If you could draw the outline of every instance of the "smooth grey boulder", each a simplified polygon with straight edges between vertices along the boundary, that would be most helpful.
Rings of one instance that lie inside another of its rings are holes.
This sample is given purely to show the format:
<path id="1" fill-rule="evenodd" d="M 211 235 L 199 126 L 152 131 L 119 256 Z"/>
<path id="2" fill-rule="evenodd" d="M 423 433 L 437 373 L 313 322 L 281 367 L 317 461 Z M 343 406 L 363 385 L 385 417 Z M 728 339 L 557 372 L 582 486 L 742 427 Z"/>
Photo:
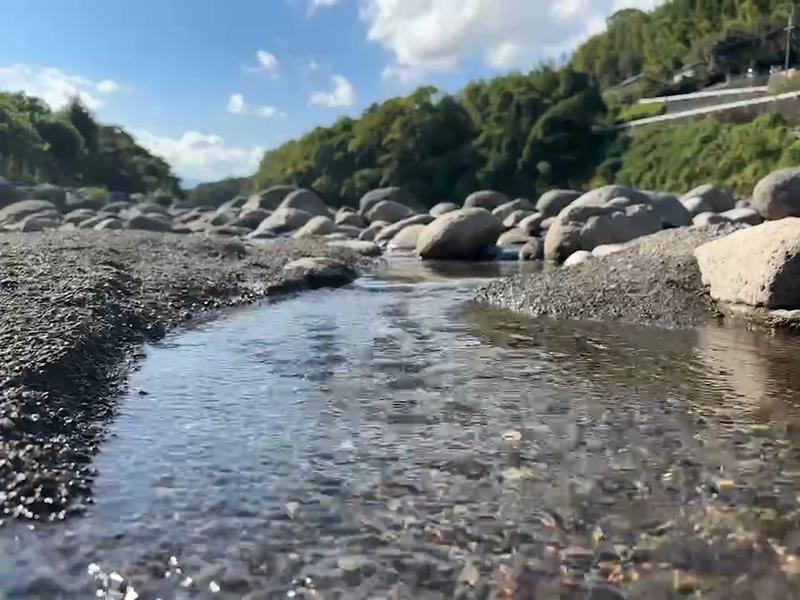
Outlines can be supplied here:
<path id="1" fill-rule="evenodd" d="M 373 204 L 366 212 L 365 216 L 367 221 L 371 223 L 375 221 L 383 221 L 393 223 L 403 220 L 414 215 L 416 211 L 404 204 L 399 203 L 395 201 L 383 200 Z"/>
<path id="2" fill-rule="evenodd" d="M 131 229 L 158 232 L 169 232 L 172 228 L 171 220 L 156 213 L 150 213 L 148 214 L 138 214 L 129 219 L 126 223 L 126 228 Z"/>
<path id="3" fill-rule="evenodd" d="M 292 192 L 298 189 L 296 186 L 284 185 L 276 185 L 265 189 L 249 197 L 247 201 L 241 206 L 241 210 L 251 210 L 256 209 L 275 210 L 286 197 Z"/>
<path id="4" fill-rule="evenodd" d="M 101 212 L 110 215 L 118 215 L 125 211 L 132 210 L 133 206 L 130 202 L 124 201 L 113 201 L 101 207 Z"/>
<path id="5" fill-rule="evenodd" d="M 650 200 L 646 193 L 625 186 L 615 185 L 607 185 L 592 190 L 583 194 L 578 198 L 568 205 L 568 207 L 578 206 L 579 207 L 593 207 L 604 206 L 613 200 L 625 199 L 627 205 L 638 204 L 649 204 Z"/>
<path id="6" fill-rule="evenodd" d="M 420 235 L 427 225 L 423 224 L 412 224 L 405 227 L 392 237 L 387 246 L 388 250 L 402 250 L 411 251 L 415 249 Z"/>
<path id="7" fill-rule="evenodd" d="M 313 216 L 307 212 L 295 209 L 287 208 L 282 208 L 274 211 L 271 215 L 261 222 L 252 235 L 256 236 L 267 233 L 276 235 L 281 233 L 285 233 L 297 230 L 307 223 Z"/>
<path id="8" fill-rule="evenodd" d="M 51 202 L 44 200 L 22 200 L 8 205 L 0 209 L 0 226 L 4 226 L 13 225 L 22 221 L 29 216 L 44 212 L 57 213 L 57 207 Z"/>
<path id="9" fill-rule="evenodd" d="M 692 223 L 692 216 L 687 209 L 678 199 L 675 195 L 654 191 L 655 192 L 647 191 L 645 193 L 648 198 L 650 204 L 663 220 L 665 228 L 674 228 L 688 226 Z"/>
<path id="10" fill-rule="evenodd" d="M 800 309 L 800 218 L 788 217 L 736 231 L 726 236 L 698 247 L 694 252 L 704 283 L 709 286 L 711 295 L 714 300 L 772 309 Z"/>
<path id="11" fill-rule="evenodd" d="M 26 233 L 31 232 L 39 232 L 50 229 L 56 229 L 61 225 L 61 221 L 60 217 L 39 213 L 41 214 L 34 214 L 27 217 L 13 226 L 14 230 Z"/>
<path id="12" fill-rule="evenodd" d="M 763 219 L 759 213 L 755 209 L 747 207 L 737 208 L 720 213 L 720 216 L 729 220 L 730 222 L 738 224 L 757 225 L 763 222 Z"/>
<path id="13" fill-rule="evenodd" d="M 90 218 L 95 216 L 97 214 L 94 210 L 88 209 L 77 209 L 68 213 L 64 218 L 64 222 L 67 224 L 74 224 L 76 225 Z"/>
<path id="14" fill-rule="evenodd" d="M 380 232 L 374 237 L 374 241 L 380 243 L 380 242 L 392 240 L 397 234 L 407 227 L 415 225 L 426 225 L 434 221 L 435 219 L 431 214 L 418 214 L 389 225 L 380 230 Z"/>
<path id="15" fill-rule="evenodd" d="M 324 257 L 315 257 L 313 258 L 301 258 L 288 263 L 283 270 L 290 277 L 303 281 L 307 286 L 316 288 L 321 287 L 337 287 L 348 283 L 355 278 L 356 272 L 350 267 L 344 263 L 335 259 Z"/>
<path id="16" fill-rule="evenodd" d="M 417 212 L 423 212 L 416 199 L 410 192 L 398 187 L 387 187 L 372 190 L 363 195 L 359 202 L 359 213 L 363 216 L 367 216 L 371 209 L 380 202 L 387 201 L 397 203 L 408 207 L 412 213 Z"/>
<path id="17" fill-rule="evenodd" d="M 535 205 L 535 210 L 542 214 L 544 218 L 557 216 L 564 208 L 580 197 L 582 193 L 578 191 L 565 189 L 554 189 L 546 192 L 540 196 Z"/>
<path id="18" fill-rule="evenodd" d="M 530 235 L 536 235 L 540 232 L 542 223 L 546 217 L 541 213 L 536 212 L 525 217 L 518 222 L 517 222 L 515 226 L 525 231 Z"/>
<path id="19" fill-rule="evenodd" d="M 693 219 L 692 224 L 699 227 L 729 223 L 729 219 L 718 213 L 712 212 L 707 212 L 696 215 Z"/>
<path id="20" fill-rule="evenodd" d="M 543 258 L 543 246 L 542 241 L 538 238 L 530 238 L 519 250 L 518 259 L 524 261 L 528 261 L 539 260 Z"/>
<path id="21" fill-rule="evenodd" d="M 362 228 L 366 225 L 362 216 L 355 212 L 344 211 L 338 211 L 335 217 L 335 225 L 347 225 Z"/>
<path id="22" fill-rule="evenodd" d="M 496 242 L 496 246 L 502 246 L 523 245 L 530 241 L 531 237 L 530 235 L 518 228 L 512 228 L 500 235 Z"/>
<path id="23" fill-rule="evenodd" d="M 776 220 L 791 216 L 800 216 L 800 167 L 793 167 L 776 171 L 761 179 L 754 188 L 752 204 L 765 220 Z"/>
<path id="24" fill-rule="evenodd" d="M 390 225 L 390 223 L 383 221 L 376 221 L 371 224 L 359 234 L 359 240 L 366 241 L 373 241 L 380 231 L 381 231 L 386 227 Z"/>
<path id="25" fill-rule="evenodd" d="M 252 230 L 258 227 L 261 222 L 270 216 L 271 212 L 263 209 L 254 209 L 250 210 L 244 210 L 240 212 L 237 218 L 230 222 L 231 226 L 248 228 L 248 229 Z"/>
<path id="26" fill-rule="evenodd" d="M 123 229 L 123 224 L 120 218 L 114 217 L 105 217 L 94 225 L 93 229 L 97 231 L 110 230 L 119 230 Z"/>
<path id="27" fill-rule="evenodd" d="M 708 183 L 697 187 L 691 190 L 682 196 L 680 200 L 686 200 L 692 198 L 701 198 L 712 212 L 723 212 L 735 208 L 735 204 L 736 200 L 731 190 L 725 187 Z"/>
<path id="28" fill-rule="evenodd" d="M 627 248 L 626 244 L 605 244 L 595 247 L 591 252 L 594 257 L 601 257 L 606 256 L 617 253 L 623 251 Z"/>
<path id="29" fill-rule="evenodd" d="M 248 228 L 229 225 L 222 225 L 220 226 L 212 226 L 206 230 L 206 235 L 214 235 L 228 237 L 243 237 L 249 234 L 252 231 Z"/>
<path id="30" fill-rule="evenodd" d="M 315 216 L 319 216 L 330 217 L 328 208 L 322 200 L 314 191 L 307 189 L 299 189 L 289 193 L 280 204 L 278 208 L 290 208 L 304 211 Z"/>
<path id="31" fill-rule="evenodd" d="M 449 212 L 451 212 L 460 208 L 457 204 L 450 202 L 440 202 L 432 207 L 428 213 L 435 217 L 438 217 Z"/>
<path id="32" fill-rule="evenodd" d="M 311 218 L 301 227 L 293 233 L 293 237 L 297 239 L 316 236 L 320 236 L 332 233 L 336 230 L 336 226 L 332 220 L 326 216 L 320 216 L 318 215 Z"/>
<path id="33" fill-rule="evenodd" d="M 344 236 L 349 239 L 358 239 L 361 234 L 364 230 L 363 228 L 350 225 L 338 225 L 334 231 Z"/>
<path id="34" fill-rule="evenodd" d="M 516 211 L 520 210 L 529 212 L 529 213 L 535 210 L 534 205 L 528 200 L 524 198 L 519 198 L 503 204 L 492 210 L 492 214 L 497 217 L 500 221 L 504 221 L 507 217 Z"/>
<path id="35" fill-rule="evenodd" d="M 464 208 L 445 214 L 426 226 L 420 235 L 415 250 L 416 254 L 424 259 L 474 260 L 485 256 L 494 246 L 503 229 L 502 223 L 487 210 L 480 208 Z"/>
<path id="36" fill-rule="evenodd" d="M 527 210 L 519 209 L 509 214 L 505 217 L 503 221 L 503 225 L 508 228 L 515 227 L 520 222 L 532 214 L 537 214 Z"/>
<path id="37" fill-rule="evenodd" d="M 692 218 L 700 214 L 707 212 L 714 212 L 709 204 L 704 201 L 701 197 L 685 197 L 680 200 L 684 207 L 689 213 Z"/>
<path id="38" fill-rule="evenodd" d="M 482 190 L 474 192 L 467 196 L 463 205 L 464 208 L 483 208 L 490 211 L 505 203 L 509 202 L 508 197 L 501 193 L 493 190 Z"/>
<path id="39" fill-rule="evenodd" d="M 562 265 L 565 267 L 570 267 L 578 265 L 587 261 L 593 258 L 593 256 L 590 252 L 583 250 L 579 250 L 569 255 Z"/>

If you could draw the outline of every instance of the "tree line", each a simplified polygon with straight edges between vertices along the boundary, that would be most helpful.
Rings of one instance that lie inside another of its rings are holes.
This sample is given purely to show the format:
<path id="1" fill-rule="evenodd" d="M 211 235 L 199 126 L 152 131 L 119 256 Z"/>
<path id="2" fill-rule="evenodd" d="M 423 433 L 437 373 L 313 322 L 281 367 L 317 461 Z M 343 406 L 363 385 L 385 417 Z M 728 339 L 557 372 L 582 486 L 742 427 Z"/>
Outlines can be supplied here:
<path id="1" fill-rule="evenodd" d="M 166 162 L 137 144 L 130 134 L 120 127 L 99 123 L 85 106 L 76 99 L 61 111 L 53 111 L 40 99 L 22 94 L 0 93 L 0 175 L 24 183 L 46 182 L 64 185 L 104 187 L 111 190 L 145 193 L 160 189 L 175 196 L 181 194 L 179 182 Z"/>

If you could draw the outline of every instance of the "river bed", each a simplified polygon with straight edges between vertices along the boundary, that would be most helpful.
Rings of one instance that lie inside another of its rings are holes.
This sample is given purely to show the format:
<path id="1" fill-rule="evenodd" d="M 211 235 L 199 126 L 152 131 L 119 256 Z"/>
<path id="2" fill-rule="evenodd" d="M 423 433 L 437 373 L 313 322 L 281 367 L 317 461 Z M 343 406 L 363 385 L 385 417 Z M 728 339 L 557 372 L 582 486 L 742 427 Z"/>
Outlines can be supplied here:
<path id="1" fill-rule="evenodd" d="M 667 598 L 691 595 L 720 598 L 800 598 L 794 554 L 800 550 L 800 409 L 800 374 L 796 339 L 724 327 L 674 330 L 585 322 L 531 321 L 469 302 L 481 281 L 521 268 L 518 264 L 434 267 L 398 260 L 341 290 L 320 290 L 236 312 L 148 347 L 95 464 L 97 473 L 86 514 L 53 524 L 6 523 L 0 530 L 0 598 L 452 598 Z"/>

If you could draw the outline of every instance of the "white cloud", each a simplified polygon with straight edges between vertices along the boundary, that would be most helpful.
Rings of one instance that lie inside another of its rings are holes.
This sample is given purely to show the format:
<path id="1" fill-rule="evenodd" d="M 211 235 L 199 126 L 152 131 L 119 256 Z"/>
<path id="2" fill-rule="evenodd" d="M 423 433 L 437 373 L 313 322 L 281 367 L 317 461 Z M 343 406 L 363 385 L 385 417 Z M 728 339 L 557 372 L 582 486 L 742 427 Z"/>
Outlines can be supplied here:
<path id="1" fill-rule="evenodd" d="M 277 108 L 267 105 L 251 105 L 246 102 L 242 93 L 235 93 L 230 96 L 227 106 L 228 112 L 234 115 L 243 116 L 255 116 L 263 118 L 271 118 L 277 116 L 285 116 L 285 113 L 279 112 Z"/>
<path id="2" fill-rule="evenodd" d="M 264 152 L 264 148 L 259 146 L 248 148 L 228 145 L 222 137 L 211 134 L 206 134 L 196 131 L 188 131 L 178 138 L 157 135 L 147 131 L 137 131 L 133 134 L 139 143 L 155 154 L 165 159 L 173 168 L 176 174 L 182 178 L 205 181 L 210 181 L 232 176 L 252 175 L 256 170 Z"/>
<path id="3" fill-rule="evenodd" d="M 319 70 L 320 66 L 318 62 L 317 61 L 313 59 L 309 61 L 308 66 L 309 70 L 311 71 L 315 71 Z"/>
<path id="4" fill-rule="evenodd" d="M 51 108 L 58 110 L 65 106 L 74 98 L 79 98 L 89 109 L 96 110 L 102 107 L 104 102 L 97 94 L 108 94 L 119 90 L 120 86 L 115 80 L 107 79 L 97 82 L 82 76 L 66 73 L 57 68 L 49 67 L 40 67 L 19 63 L 6 67 L 0 67 L 0 89 L 13 92 L 23 92 L 29 95 L 38 97 L 45 101 Z"/>
<path id="5" fill-rule="evenodd" d="M 112 93 L 119 91 L 120 87 L 120 83 L 110 79 L 106 79 L 101 81 L 97 84 L 97 88 L 99 92 L 107 94 Z"/>
<path id="6" fill-rule="evenodd" d="M 339 4 L 342 0 L 310 0 L 309 4 L 308 13 L 309 16 L 313 15 L 317 9 L 322 8 L 329 8 Z"/>
<path id="7" fill-rule="evenodd" d="M 257 50 L 257 59 L 261 69 L 269 73 L 274 77 L 279 76 L 280 63 L 276 56 L 272 53 L 262 50 Z"/>
<path id="8" fill-rule="evenodd" d="M 245 109 L 245 104 L 243 95 L 239 93 L 235 93 L 230 96 L 229 101 L 227 107 L 228 112 L 238 115 L 243 113 Z"/>
<path id="9" fill-rule="evenodd" d="M 659 4 L 658 0 L 361 0 L 361 18 L 367 24 L 367 39 L 383 46 L 391 54 L 392 62 L 384 71 L 384 76 L 408 81 L 421 78 L 429 73 L 453 71 L 465 60 L 479 59 L 496 70 L 532 67 L 540 60 L 556 56 L 571 49 L 579 42 L 602 29 L 606 17 L 620 9 L 634 7 L 649 9 Z"/>
<path id="10" fill-rule="evenodd" d="M 342 75 L 332 75 L 331 80 L 333 87 L 332 91 L 328 92 L 321 91 L 312 94 L 309 100 L 310 105 L 322 106 L 331 108 L 336 107 L 348 107 L 354 105 L 356 98 L 356 91 L 352 84 Z"/>

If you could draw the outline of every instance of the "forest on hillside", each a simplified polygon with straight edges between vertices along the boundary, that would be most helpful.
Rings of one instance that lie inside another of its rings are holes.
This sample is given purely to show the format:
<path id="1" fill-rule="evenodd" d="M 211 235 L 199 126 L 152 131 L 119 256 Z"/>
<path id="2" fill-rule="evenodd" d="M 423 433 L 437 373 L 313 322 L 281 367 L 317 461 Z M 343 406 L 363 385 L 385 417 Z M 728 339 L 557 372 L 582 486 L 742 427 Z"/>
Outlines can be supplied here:
<path id="1" fill-rule="evenodd" d="M 22 94 L 0 93 L 0 176 L 24 183 L 45 182 L 64 185 L 105 187 L 110 190 L 144 193 L 160 189 L 170 194 L 180 194 L 179 180 L 174 176 L 169 165 L 136 143 L 130 134 L 120 127 L 99 123 L 86 107 L 76 99 L 63 110 L 54 112 L 40 99 Z"/>

